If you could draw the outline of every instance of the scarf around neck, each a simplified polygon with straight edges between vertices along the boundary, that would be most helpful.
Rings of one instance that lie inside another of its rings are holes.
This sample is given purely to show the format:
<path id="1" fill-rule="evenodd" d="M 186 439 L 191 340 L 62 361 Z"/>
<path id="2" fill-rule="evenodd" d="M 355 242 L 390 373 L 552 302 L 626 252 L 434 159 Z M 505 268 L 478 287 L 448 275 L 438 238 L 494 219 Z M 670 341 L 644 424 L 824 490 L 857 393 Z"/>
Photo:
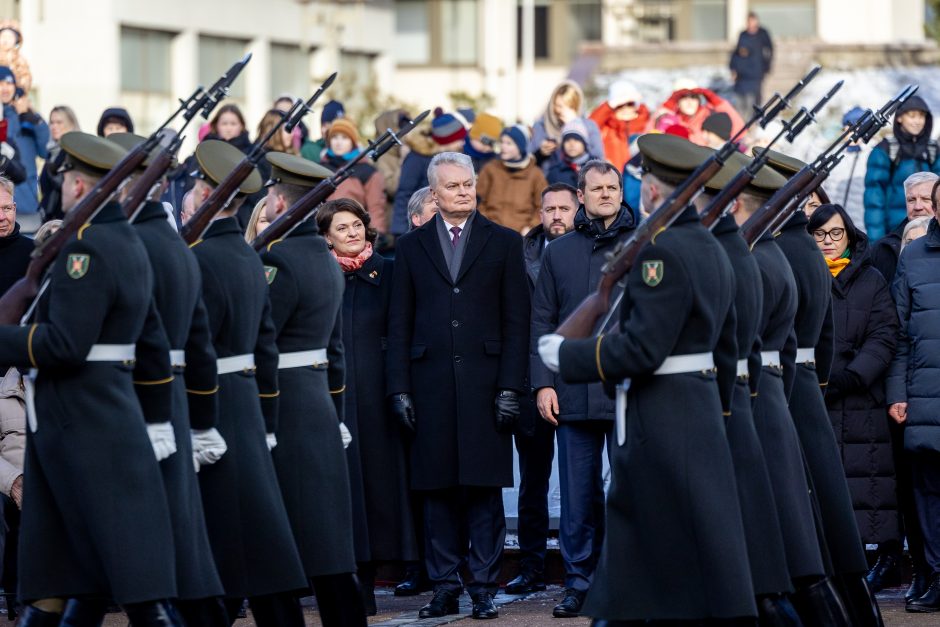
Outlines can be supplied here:
<path id="1" fill-rule="evenodd" d="M 365 247 L 357 256 L 351 257 L 339 256 L 336 252 L 334 248 L 329 249 L 331 253 L 338 262 L 343 272 L 353 272 L 359 270 L 364 264 L 373 254 L 373 248 L 372 244 L 367 242 Z"/>
<path id="2" fill-rule="evenodd" d="M 829 270 L 833 277 L 837 277 L 839 273 L 847 267 L 851 261 L 851 251 L 847 249 L 840 258 L 834 259 L 825 259 Z"/>
<path id="3" fill-rule="evenodd" d="M 520 170 L 526 168 L 529 164 L 531 160 L 531 155 L 527 153 L 522 159 L 515 161 L 510 161 L 502 158 L 502 162 L 506 168 L 511 169 Z"/>

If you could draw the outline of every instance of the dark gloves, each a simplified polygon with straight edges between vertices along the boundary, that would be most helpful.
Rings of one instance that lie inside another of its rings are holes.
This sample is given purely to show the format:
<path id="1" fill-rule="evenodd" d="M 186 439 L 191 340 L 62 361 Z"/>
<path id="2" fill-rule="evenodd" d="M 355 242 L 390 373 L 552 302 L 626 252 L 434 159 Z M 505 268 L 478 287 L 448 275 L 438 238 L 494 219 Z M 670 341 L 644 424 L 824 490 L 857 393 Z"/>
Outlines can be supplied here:
<path id="1" fill-rule="evenodd" d="M 392 395 L 389 399 L 391 412 L 403 428 L 409 432 L 415 433 L 416 421 L 414 406 L 410 394 L 403 393 Z"/>
<path id="2" fill-rule="evenodd" d="M 854 373 L 848 370 L 843 370 L 831 376 L 825 390 L 825 395 L 831 398 L 838 398 L 861 388 L 862 386 L 859 377 Z"/>
<path id="3" fill-rule="evenodd" d="M 519 397 L 516 391 L 509 390 L 502 390 L 498 392 L 495 401 L 495 416 L 497 433 L 508 433 L 512 431 L 520 415 L 520 408 Z"/>

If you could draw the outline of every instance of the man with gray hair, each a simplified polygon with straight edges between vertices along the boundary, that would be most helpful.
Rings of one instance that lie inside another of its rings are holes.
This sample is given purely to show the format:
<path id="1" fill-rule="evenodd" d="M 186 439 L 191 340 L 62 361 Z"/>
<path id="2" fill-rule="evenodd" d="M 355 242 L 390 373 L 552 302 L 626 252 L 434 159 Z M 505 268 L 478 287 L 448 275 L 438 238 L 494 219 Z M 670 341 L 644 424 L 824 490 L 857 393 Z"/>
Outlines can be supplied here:
<path id="1" fill-rule="evenodd" d="M 14 200 L 14 183 L 7 177 L 0 175 L 0 295 L 4 292 L 14 283 L 25 275 L 33 247 L 33 241 L 20 232 L 20 226 L 16 221 L 17 206 Z"/>
<path id="2" fill-rule="evenodd" d="M 529 324 L 529 297 L 521 236 L 492 222 L 477 212 L 476 177 L 469 156 L 448 151 L 434 156 L 427 170 L 432 197 L 440 213 L 398 240 L 388 324 L 387 387 L 392 414 L 406 430 L 414 434 L 410 455 L 412 489 L 424 493 L 425 565 L 435 590 L 434 599 L 419 611 L 421 619 L 458 613 L 458 599 L 464 587 L 459 572 L 465 554 L 470 575 L 467 587 L 473 601 L 473 618 L 496 618 L 498 614 L 494 601 L 506 531 L 501 488 L 513 485 L 511 433 L 519 415 L 519 397 L 530 392 L 526 383 Z"/>
<path id="3" fill-rule="evenodd" d="M 433 218 L 438 211 L 437 206 L 432 196 L 430 186 L 425 186 L 413 193 L 408 202 L 407 208 L 409 224 L 409 230 L 415 229 L 421 226 Z"/>
<path id="4" fill-rule="evenodd" d="M 906 216 L 897 226 L 872 245 L 871 254 L 872 263 L 882 274 L 890 286 L 893 281 L 901 248 L 903 231 L 908 222 L 918 217 L 932 217 L 934 210 L 932 198 L 933 188 L 940 176 L 932 172 L 927 171 L 912 173 L 903 183 L 905 196 Z"/>

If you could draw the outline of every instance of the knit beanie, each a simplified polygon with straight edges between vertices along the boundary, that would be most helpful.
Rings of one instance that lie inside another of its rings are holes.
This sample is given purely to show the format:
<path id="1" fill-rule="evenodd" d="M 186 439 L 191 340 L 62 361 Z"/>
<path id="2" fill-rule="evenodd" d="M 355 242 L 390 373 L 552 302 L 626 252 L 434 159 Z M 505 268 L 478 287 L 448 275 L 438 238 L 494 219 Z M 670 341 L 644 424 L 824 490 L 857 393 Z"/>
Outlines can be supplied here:
<path id="1" fill-rule="evenodd" d="M 856 123 L 866 112 L 860 107 L 856 106 L 846 112 L 843 116 L 842 121 L 843 126 L 850 126 Z"/>
<path id="2" fill-rule="evenodd" d="M 527 127 L 521 124 L 517 124 L 503 129 L 500 135 L 510 137 L 519 149 L 520 157 L 515 160 L 510 160 L 503 158 L 504 163 L 517 164 L 524 162 L 528 157 L 528 152 L 527 150 L 529 138 L 529 131 Z"/>
<path id="3" fill-rule="evenodd" d="M 97 135 L 103 137 L 104 135 L 104 127 L 110 122 L 114 121 L 122 123 L 126 128 L 128 133 L 134 133 L 134 126 L 131 118 L 126 109 L 119 107 L 112 107 L 106 109 L 101 116 L 97 128 Z"/>
<path id="4" fill-rule="evenodd" d="M 575 138 L 579 140 L 587 147 L 588 141 L 588 133 L 587 128 L 583 120 L 579 118 L 576 118 L 566 123 L 563 127 L 561 139 L 562 143 L 569 137 Z"/>
<path id="5" fill-rule="evenodd" d="M 16 84 L 16 79 L 14 74 L 11 68 L 7 66 L 0 66 L 0 82 L 8 82 Z"/>
<path id="6" fill-rule="evenodd" d="M 502 123 L 496 116 L 486 113 L 481 113 L 475 120 L 469 131 L 470 138 L 477 141 L 483 141 L 488 140 L 495 143 L 498 139 L 501 133 L 502 127 Z"/>
<path id="7" fill-rule="evenodd" d="M 343 104 L 340 102 L 335 100 L 331 100 L 324 105 L 321 115 L 321 125 L 327 124 L 331 123 L 338 118 L 341 118 L 345 116 L 345 112 Z"/>
<path id="8" fill-rule="evenodd" d="M 338 118 L 333 121 L 326 135 L 326 141 L 328 145 L 333 136 L 338 134 L 342 134 L 352 139 L 355 148 L 360 144 L 360 138 L 358 130 L 353 122 L 346 118 Z"/>
<path id="9" fill-rule="evenodd" d="M 730 116 L 724 112 L 715 112 L 708 116 L 704 121 L 702 125 L 702 130 L 712 132 L 721 139 L 726 141 L 730 139 L 732 130 L 732 124 Z"/>
<path id="10" fill-rule="evenodd" d="M 439 107 L 434 110 L 434 118 L 432 122 L 432 137 L 435 142 L 440 145 L 446 145 L 465 138 L 467 134 L 468 125 L 462 115 L 458 113 L 444 113 L 442 109 Z"/>

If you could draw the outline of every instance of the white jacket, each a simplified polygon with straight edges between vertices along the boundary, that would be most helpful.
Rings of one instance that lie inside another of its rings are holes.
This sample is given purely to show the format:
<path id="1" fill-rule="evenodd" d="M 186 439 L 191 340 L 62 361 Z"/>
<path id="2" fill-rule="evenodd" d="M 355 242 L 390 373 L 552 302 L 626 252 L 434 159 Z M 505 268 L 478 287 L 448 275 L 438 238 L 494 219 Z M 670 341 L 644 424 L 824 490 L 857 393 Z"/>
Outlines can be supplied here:
<path id="1" fill-rule="evenodd" d="M 11 367 L 0 381 L 0 490 L 3 494 L 10 495 L 13 483 L 23 472 L 26 443 L 26 419 L 24 395 L 21 376 L 17 369 Z"/>

